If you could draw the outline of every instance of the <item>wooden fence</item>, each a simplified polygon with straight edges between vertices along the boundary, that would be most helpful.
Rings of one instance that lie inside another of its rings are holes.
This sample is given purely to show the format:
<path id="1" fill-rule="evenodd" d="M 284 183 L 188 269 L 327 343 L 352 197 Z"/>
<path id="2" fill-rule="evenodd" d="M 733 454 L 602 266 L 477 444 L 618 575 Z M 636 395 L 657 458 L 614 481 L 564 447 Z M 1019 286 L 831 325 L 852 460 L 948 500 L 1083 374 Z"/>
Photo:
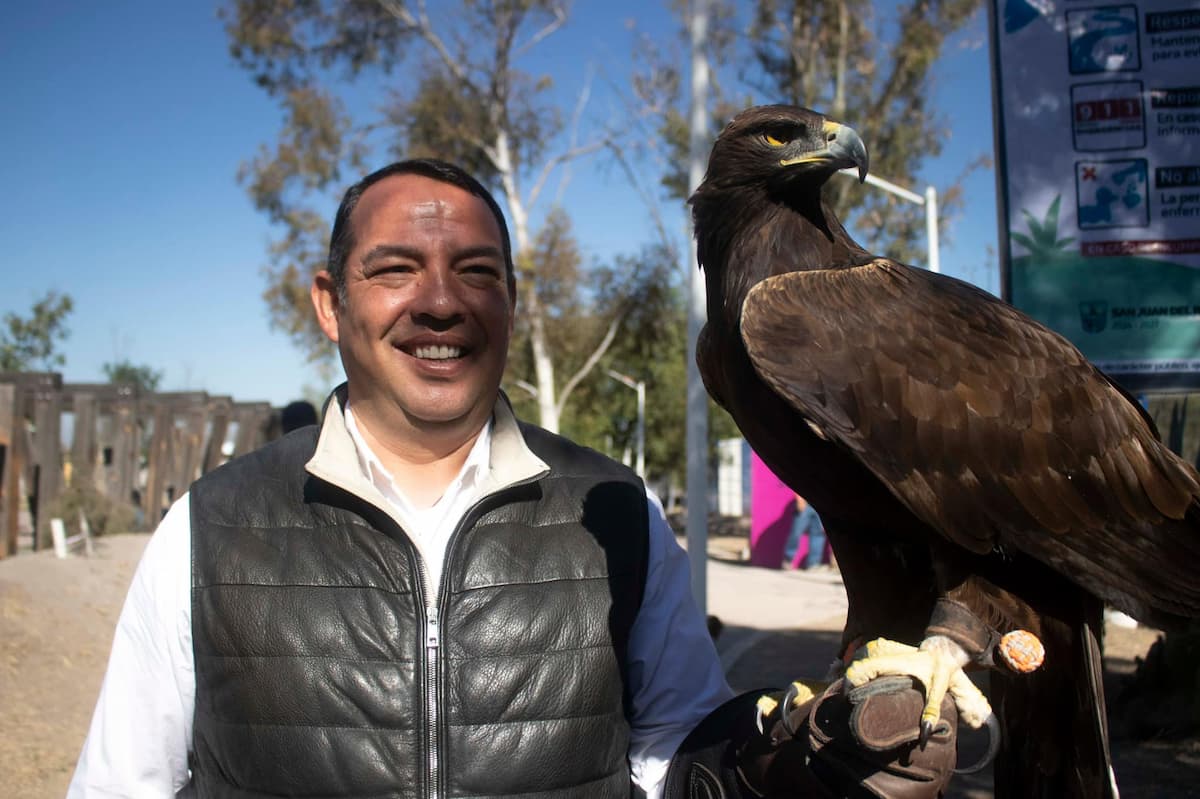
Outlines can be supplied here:
<path id="1" fill-rule="evenodd" d="M 192 481 L 229 458 L 252 450 L 279 434 L 279 412 L 266 402 L 237 402 L 226 396 L 212 396 L 202 392 L 144 393 L 129 385 L 64 383 L 58 373 L 0 373 L 0 559 L 18 552 L 21 511 L 27 511 L 33 524 L 32 549 L 51 547 L 50 510 L 68 487 L 91 487 L 102 496 L 140 511 L 141 529 L 153 529 L 173 499 L 186 491 Z M 64 446 L 61 434 L 69 428 L 70 442 Z"/>

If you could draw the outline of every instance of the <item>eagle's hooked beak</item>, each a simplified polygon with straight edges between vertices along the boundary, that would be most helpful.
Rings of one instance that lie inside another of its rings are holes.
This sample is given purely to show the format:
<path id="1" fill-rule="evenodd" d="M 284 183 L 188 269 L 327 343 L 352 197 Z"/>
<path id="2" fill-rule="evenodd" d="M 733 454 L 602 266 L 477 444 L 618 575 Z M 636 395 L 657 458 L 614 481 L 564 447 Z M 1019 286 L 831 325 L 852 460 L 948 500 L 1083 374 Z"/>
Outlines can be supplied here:
<path id="1" fill-rule="evenodd" d="M 853 128 L 827 119 L 823 124 L 822 131 L 824 148 L 792 158 L 786 158 L 780 161 L 781 166 L 790 166 L 803 163 L 825 162 L 839 170 L 857 166 L 860 183 L 865 181 L 869 166 L 869 158 L 865 145 L 860 137 Z"/>
<path id="2" fill-rule="evenodd" d="M 860 137 L 853 128 L 834 122 L 826 121 L 824 125 L 824 131 L 828 145 L 828 151 L 833 159 L 843 161 L 848 161 L 844 168 L 854 165 L 858 166 L 858 174 L 860 183 L 864 182 L 869 169 L 869 158 L 865 145 Z"/>

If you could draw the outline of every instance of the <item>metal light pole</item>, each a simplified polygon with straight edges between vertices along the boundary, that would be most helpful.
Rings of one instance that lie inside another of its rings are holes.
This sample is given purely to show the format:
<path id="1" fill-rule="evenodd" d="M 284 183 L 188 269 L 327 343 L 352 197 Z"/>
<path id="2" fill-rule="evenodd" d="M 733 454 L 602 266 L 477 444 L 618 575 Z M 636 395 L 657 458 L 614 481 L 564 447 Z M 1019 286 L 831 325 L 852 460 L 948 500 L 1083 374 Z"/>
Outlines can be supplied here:
<path id="1" fill-rule="evenodd" d="M 635 470 L 638 476 L 644 480 L 645 476 L 645 382 L 620 373 L 608 368 L 607 374 L 613 379 L 635 390 L 637 399 L 637 410 L 635 442 L 636 453 Z"/>
<path id="2" fill-rule="evenodd" d="M 690 238 L 688 270 L 689 277 L 686 412 L 686 479 L 687 501 L 686 538 L 691 574 L 692 595 L 701 613 L 706 613 L 707 602 L 708 475 L 707 462 L 708 409 L 707 397 L 695 358 L 697 340 L 706 315 L 704 279 L 697 265 L 696 241 L 693 234 Z M 708 123 L 707 97 L 710 78 L 707 56 L 708 38 L 709 0 L 692 0 L 689 21 L 691 76 L 691 92 L 689 114 L 689 194 L 696 189 L 703 177 L 707 153 L 711 145 Z"/>
<path id="3" fill-rule="evenodd" d="M 925 208 L 928 252 L 928 270 L 936 273 L 940 272 L 940 265 L 938 231 L 938 209 L 936 189 L 931 185 L 926 187 L 924 197 L 884 179 L 868 174 L 865 179 L 866 183 L 875 186 Z M 845 170 L 840 173 L 858 180 L 857 167 Z"/>

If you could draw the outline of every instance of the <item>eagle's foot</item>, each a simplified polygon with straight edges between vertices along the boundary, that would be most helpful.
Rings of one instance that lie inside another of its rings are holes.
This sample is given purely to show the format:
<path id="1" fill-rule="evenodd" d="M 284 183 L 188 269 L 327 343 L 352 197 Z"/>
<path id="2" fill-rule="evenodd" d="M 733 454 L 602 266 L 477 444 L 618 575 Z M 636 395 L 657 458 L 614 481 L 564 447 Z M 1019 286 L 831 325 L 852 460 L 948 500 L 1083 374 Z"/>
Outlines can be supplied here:
<path id="1" fill-rule="evenodd" d="M 951 694 L 961 720 L 978 730 L 993 716 L 989 702 L 980 690 L 964 673 L 963 668 L 971 659 L 956 642 L 942 636 L 933 636 L 925 639 L 918 648 L 886 639 L 875 639 L 865 646 L 865 654 L 855 659 L 846 670 L 845 677 L 856 688 L 879 676 L 892 675 L 907 675 L 919 681 L 925 688 L 926 702 L 920 718 L 921 742 L 925 743 L 939 721 L 941 703 L 947 692 Z"/>

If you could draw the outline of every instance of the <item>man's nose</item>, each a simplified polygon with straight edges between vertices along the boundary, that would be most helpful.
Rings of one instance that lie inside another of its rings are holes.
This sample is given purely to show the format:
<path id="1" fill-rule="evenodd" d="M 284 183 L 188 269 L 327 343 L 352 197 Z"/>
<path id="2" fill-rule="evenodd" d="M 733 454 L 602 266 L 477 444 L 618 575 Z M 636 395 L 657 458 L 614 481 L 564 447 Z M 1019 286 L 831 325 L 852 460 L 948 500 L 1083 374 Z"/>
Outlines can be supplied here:
<path id="1" fill-rule="evenodd" d="M 443 321 L 454 320 L 463 314 L 463 304 L 458 285 L 449 269 L 432 268 L 424 271 L 420 279 L 412 309 L 414 316 Z"/>

